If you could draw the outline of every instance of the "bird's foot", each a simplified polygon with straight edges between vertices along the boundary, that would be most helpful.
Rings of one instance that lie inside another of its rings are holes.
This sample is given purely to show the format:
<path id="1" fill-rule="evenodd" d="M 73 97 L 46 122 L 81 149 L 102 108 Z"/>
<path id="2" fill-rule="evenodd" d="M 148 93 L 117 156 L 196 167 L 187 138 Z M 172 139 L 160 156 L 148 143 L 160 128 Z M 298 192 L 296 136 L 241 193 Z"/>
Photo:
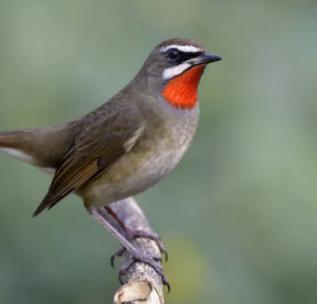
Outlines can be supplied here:
<path id="1" fill-rule="evenodd" d="M 128 239 L 133 240 L 139 238 L 145 238 L 153 240 L 157 245 L 159 249 L 161 254 L 165 255 L 165 260 L 167 263 L 168 259 L 168 253 L 165 246 L 162 241 L 160 237 L 157 233 L 153 232 L 138 230 L 125 229 Z M 124 255 L 126 251 L 126 247 L 122 247 L 116 252 L 111 256 L 110 261 L 112 267 L 114 267 L 115 259 Z M 157 260 L 161 262 L 161 258 L 157 258 Z"/>
<path id="2" fill-rule="evenodd" d="M 146 264 L 153 268 L 161 278 L 163 284 L 167 286 L 170 291 L 170 285 L 167 280 L 163 272 L 163 269 L 161 265 L 161 257 L 152 257 L 149 253 L 147 254 L 143 253 L 141 249 L 133 244 L 125 231 L 119 230 L 112 223 L 107 217 L 108 213 L 105 213 L 105 210 L 98 208 L 91 207 L 93 208 L 88 208 L 89 212 L 103 225 L 112 232 L 125 248 L 118 251 L 116 254 L 112 256 L 111 260 L 113 265 L 116 256 L 122 256 L 125 252 L 129 252 L 128 258 L 128 262 L 123 265 L 119 273 L 119 279 L 122 283 L 122 277 L 127 274 L 130 267 L 136 262 L 141 262 Z M 138 237 L 145 237 L 157 239 L 158 237 L 157 235 L 150 233 L 142 233 L 136 232 L 133 237 L 130 232 L 130 237 L 135 238 Z"/>
<path id="3" fill-rule="evenodd" d="M 114 265 L 116 258 L 120 258 L 121 257 L 125 254 L 126 250 L 126 248 L 124 247 L 122 247 L 116 251 L 110 258 L 110 263 L 113 268 L 114 268 Z"/>
<path id="4" fill-rule="evenodd" d="M 129 228 L 125 227 L 126 237 L 127 235 L 128 239 L 133 240 L 139 238 L 145 238 L 153 240 L 157 245 L 162 255 L 163 254 L 165 257 L 165 261 L 168 261 L 168 253 L 166 248 L 163 242 L 162 241 L 160 236 L 156 233 L 152 231 L 140 230 L 133 230 Z"/>
<path id="5" fill-rule="evenodd" d="M 132 265 L 136 262 L 140 262 L 148 265 L 154 269 L 155 271 L 160 277 L 162 281 L 163 285 L 167 286 L 168 292 L 170 292 L 171 287 L 163 271 L 163 269 L 160 263 L 162 258 L 158 257 L 151 257 L 150 255 L 146 254 L 135 248 L 135 250 L 131 251 L 129 251 L 130 256 L 127 262 L 121 266 L 119 273 L 119 280 L 121 284 L 124 284 L 123 278 L 128 272 Z M 122 255 L 122 254 L 126 251 L 122 249 L 117 253 Z"/>

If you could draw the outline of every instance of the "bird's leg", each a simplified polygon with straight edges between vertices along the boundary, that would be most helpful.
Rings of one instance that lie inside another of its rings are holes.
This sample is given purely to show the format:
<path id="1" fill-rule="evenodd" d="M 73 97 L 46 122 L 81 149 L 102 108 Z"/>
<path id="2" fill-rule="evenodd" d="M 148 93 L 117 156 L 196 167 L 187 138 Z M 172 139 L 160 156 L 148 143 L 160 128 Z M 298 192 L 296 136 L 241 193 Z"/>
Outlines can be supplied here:
<path id="1" fill-rule="evenodd" d="M 168 259 L 168 253 L 165 246 L 162 241 L 160 236 L 156 233 L 154 231 L 142 229 L 133 229 L 124 223 L 124 221 L 119 218 L 113 209 L 109 206 L 104 207 L 113 218 L 120 226 L 124 231 L 127 239 L 132 240 L 139 238 L 145 238 L 153 240 L 157 245 L 160 251 L 165 257 L 165 261 L 169 260 Z M 116 256 L 117 257 L 121 257 L 124 253 L 124 248 L 120 248 L 111 258 L 111 264 L 113 267 Z"/>
<path id="2" fill-rule="evenodd" d="M 124 248 L 128 251 L 131 258 L 129 262 L 124 265 L 121 269 L 119 273 L 119 280 L 122 281 L 122 277 L 136 261 L 144 263 L 152 267 L 160 276 L 162 280 L 163 284 L 167 285 L 169 289 L 170 288 L 167 280 L 163 272 L 163 270 L 157 258 L 154 258 L 148 255 L 143 253 L 140 249 L 133 245 L 120 230 L 109 219 L 109 214 L 104 208 L 100 207 L 101 208 L 95 207 L 87 207 L 89 213 L 95 217 L 97 221 L 109 230 L 119 241 Z"/>

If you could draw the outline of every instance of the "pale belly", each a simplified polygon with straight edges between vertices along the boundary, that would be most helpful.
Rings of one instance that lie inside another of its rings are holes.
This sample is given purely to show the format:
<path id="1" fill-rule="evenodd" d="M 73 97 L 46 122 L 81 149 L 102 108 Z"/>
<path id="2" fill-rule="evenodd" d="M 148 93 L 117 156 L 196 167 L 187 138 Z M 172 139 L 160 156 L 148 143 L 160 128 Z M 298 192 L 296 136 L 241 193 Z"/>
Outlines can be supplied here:
<path id="1" fill-rule="evenodd" d="M 115 201 L 134 195 L 143 191 L 158 182 L 172 171 L 179 162 L 188 148 L 192 139 L 193 135 L 186 132 L 180 132 L 184 134 L 178 134 L 176 141 L 172 133 L 165 138 L 160 136 L 156 140 L 151 139 L 147 142 L 140 145 L 124 156 L 118 161 L 107 171 L 95 181 L 83 188 L 79 193 L 83 198 L 87 206 L 102 206 Z"/>

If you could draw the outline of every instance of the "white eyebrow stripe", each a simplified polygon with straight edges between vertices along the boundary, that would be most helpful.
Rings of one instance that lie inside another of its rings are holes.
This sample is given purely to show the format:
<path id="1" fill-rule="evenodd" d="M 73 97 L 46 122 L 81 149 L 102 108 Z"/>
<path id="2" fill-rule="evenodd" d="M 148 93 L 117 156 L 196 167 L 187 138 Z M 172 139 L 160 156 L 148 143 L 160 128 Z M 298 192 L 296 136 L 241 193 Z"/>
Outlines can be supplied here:
<path id="1" fill-rule="evenodd" d="M 180 50 L 178 51 L 193 53 L 199 52 L 203 51 L 199 48 L 192 45 L 167 45 L 169 46 L 165 46 L 160 49 L 161 52 L 165 52 L 170 49 L 174 49 L 173 48 Z"/>
<path id="2" fill-rule="evenodd" d="M 164 70 L 163 75 L 163 79 L 166 80 L 170 79 L 178 75 L 182 74 L 185 70 L 191 66 L 192 65 L 187 62 L 180 64 L 174 67 L 171 67 Z"/>

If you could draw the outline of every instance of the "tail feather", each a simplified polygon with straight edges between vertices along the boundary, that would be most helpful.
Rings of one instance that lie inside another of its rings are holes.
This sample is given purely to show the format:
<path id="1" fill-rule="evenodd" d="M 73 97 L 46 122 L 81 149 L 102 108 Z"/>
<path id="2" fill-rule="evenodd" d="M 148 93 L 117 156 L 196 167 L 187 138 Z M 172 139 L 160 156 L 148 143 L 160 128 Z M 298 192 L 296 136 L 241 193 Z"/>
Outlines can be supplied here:
<path id="1" fill-rule="evenodd" d="M 25 135 L 23 131 L 10 131 L 8 132 L 0 132 L 0 152 L 2 153 L 18 159 L 21 160 L 28 162 L 32 162 L 32 157 L 23 149 L 22 149 L 21 145 L 23 142 Z"/>
<path id="2" fill-rule="evenodd" d="M 11 131 L 7 132 L 0 132 L 0 147 L 7 148 L 14 148 L 18 145 L 19 141 L 17 141 L 17 136 L 19 136 L 20 132 L 20 131 Z"/>
<path id="3" fill-rule="evenodd" d="M 38 166 L 46 168 L 55 168 L 59 163 L 65 152 L 73 142 L 73 139 L 77 131 L 74 124 L 57 125 L 55 127 L 23 129 L 15 131 L 4 132 L 0 132 L 0 152 Z"/>

